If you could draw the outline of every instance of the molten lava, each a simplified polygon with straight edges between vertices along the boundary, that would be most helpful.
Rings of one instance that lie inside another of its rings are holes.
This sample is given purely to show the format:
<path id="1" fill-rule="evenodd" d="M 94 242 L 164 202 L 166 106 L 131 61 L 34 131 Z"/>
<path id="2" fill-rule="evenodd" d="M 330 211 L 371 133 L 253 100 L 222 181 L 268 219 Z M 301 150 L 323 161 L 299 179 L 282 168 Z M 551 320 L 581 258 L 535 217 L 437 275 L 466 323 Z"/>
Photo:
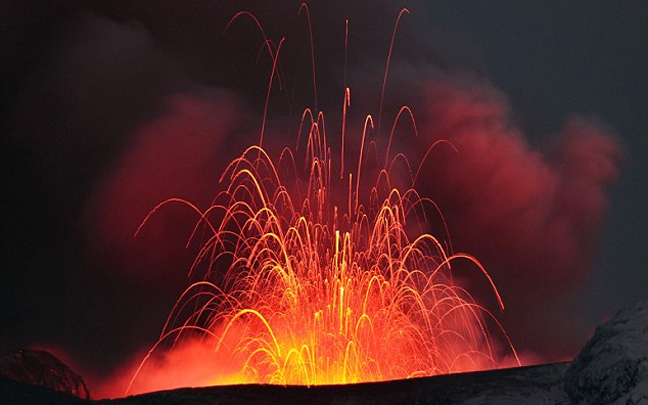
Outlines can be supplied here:
<path id="1" fill-rule="evenodd" d="M 301 183 L 292 150 L 284 149 L 277 166 L 262 147 L 252 146 L 230 164 L 220 181 L 228 184 L 205 212 L 184 201 L 201 216 L 194 233 L 203 225 L 208 234 L 192 270 L 206 263 L 205 279 L 190 286 L 176 304 L 159 341 L 149 355 L 162 343 L 180 344 L 182 340 L 199 335 L 229 362 L 214 370 L 210 383 L 330 384 L 388 380 L 498 367 L 497 358 L 486 324 L 490 314 L 474 302 L 468 292 L 453 282 L 454 263 L 465 259 L 481 270 L 491 284 L 489 276 L 476 261 L 466 254 L 448 255 L 436 237 L 422 231 L 427 208 L 434 205 L 411 188 L 403 191 L 391 186 L 390 169 L 381 169 L 365 206 L 360 197 L 363 159 L 361 148 L 356 174 L 344 179 L 331 175 L 332 155 L 321 130 L 323 115 L 316 120 L 309 116 L 307 179 Z M 347 202 L 342 208 L 332 203 L 333 190 L 346 190 Z M 291 183 L 278 174 L 292 170 Z M 405 228 L 411 223 L 418 233 Z"/>
<path id="2" fill-rule="evenodd" d="M 433 202 L 419 195 L 413 187 L 417 179 L 410 171 L 408 187 L 397 187 L 404 179 L 393 178 L 396 168 L 411 167 L 402 153 L 390 158 L 389 147 L 398 119 L 411 110 L 403 107 L 395 120 L 382 163 L 373 154 L 372 169 L 366 167 L 370 160 L 367 145 L 379 150 L 374 134 L 372 117 L 367 115 L 354 171 L 345 173 L 345 120 L 351 92 L 346 90 L 340 152 L 335 154 L 327 141 L 323 113 L 315 115 L 308 109 L 303 114 L 299 133 L 308 132 L 293 150 L 286 147 L 275 160 L 262 146 L 263 128 L 259 145 L 249 147 L 242 155 L 230 163 L 220 180 L 224 188 L 205 211 L 182 199 L 167 200 L 152 211 L 142 224 L 161 206 L 178 201 L 194 210 L 200 216 L 191 238 L 203 242 L 190 274 L 200 277 L 177 301 L 159 339 L 140 366 L 131 384 L 146 377 L 148 365 L 157 354 L 185 350 L 189 342 L 199 341 L 216 360 L 200 381 L 211 384 L 256 383 L 309 385 L 351 383 L 407 378 L 498 367 L 500 351 L 492 341 L 488 326 L 495 325 L 507 340 L 496 319 L 453 280 L 453 274 L 461 264 L 479 270 L 485 277 L 503 309 L 502 302 L 488 273 L 468 254 L 451 254 L 436 237 L 426 232 L 428 217 L 439 212 Z M 509 351 L 516 354 L 509 341 Z"/>

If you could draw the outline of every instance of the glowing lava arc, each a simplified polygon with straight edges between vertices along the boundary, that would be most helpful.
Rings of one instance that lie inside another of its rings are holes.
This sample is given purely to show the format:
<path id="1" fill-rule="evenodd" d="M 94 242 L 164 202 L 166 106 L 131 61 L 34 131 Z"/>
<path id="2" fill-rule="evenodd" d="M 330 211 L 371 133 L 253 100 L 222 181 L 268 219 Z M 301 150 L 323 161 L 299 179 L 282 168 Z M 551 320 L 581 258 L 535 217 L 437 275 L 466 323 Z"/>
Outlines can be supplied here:
<path id="1" fill-rule="evenodd" d="M 252 146 L 228 165 L 219 182 L 225 186 L 205 212 L 185 200 L 171 199 L 160 204 L 145 218 L 140 229 L 161 206 L 180 201 L 200 215 L 190 240 L 202 230 L 203 243 L 189 274 L 203 270 L 205 274 L 182 294 L 170 314 L 159 339 L 139 367 L 130 385 L 145 372 L 144 365 L 156 352 L 163 351 L 163 357 L 198 340 L 218 360 L 200 380 L 212 384 L 257 383 L 309 385 L 351 383 L 399 379 L 498 367 L 499 350 L 495 347 L 486 325 L 495 325 L 508 344 L 508 349 L 517 361 L 517 354 L 497 320 L 490 312 L 474 302 L 469 293 L 453 281 L 453 266 L 463 263 L 480 270 L 490 284 L 502 309 L 503 303 L 488 273 L 468 254 L 449 254 L 434 236 L 425 232 L 428 213 L 439 213 L 432 200 L 421 197 L 413 187 L 418 175 L 409 174 L 410 187 L 403 190 L 394 185 L 405 179 L 392 177 L 395 168 L 411 166 L 401 153 L 390 160 L 390 147 L 396 125 L 405 112 L 415 122 L 409 107 L 403 107 L 395 119 L 382 162 L 375 162 L 374 179 L 368 179 L 366 144 L 379 156 L 377 139 L 367 142 L 368 133 L 373 133 L 373 118 L 366 116 L 355 173 L 344 173 L 346 114 L 350 101 L 350 89 L 345 90 L 340 153 L 334 156 L 327 141 L 323 113 L 314 114 L 308 108 L 303 113 L 295 151 L 285 147 L 276 161 L 262 148 L 267 110 L 267 102 L 258 146 Z M 264 42 L 274 61 L 268 89 L 269 98 L 282 40 L 275 49 L 268 39 Z M 299 141 L 305 128 L 309 134 Z"/>
<path id="2" fill-rule="evenodd" d="M 252 146 L 228 166 L 220 181 L 228 185 L 205 212 L 184 201 L 201 215 L 194 233 L 203 225 L 209 234 L 191 270 L 206 267 L 204 280 L 190 286 L 175 305 L 158 343 L 149 351 L 149 356 L 163 343 L 179 344 L 198 335 L 228 362 L 213 371 L 212 384 L 257 383 L 315 385 L 388 380 L 498 367 L 497 354 L 485 325 L 496 321 L 488 311 L 476 304 L 466 290 L 453 283 L 451 264 L 466 259 L 492 282 L 481 266 L 467 254 L 448 255 L 437 238 L 423 231 L 426 206 L 434 208 L 432 201 L 420 197 L 413 188 L 403 191 L 391 186 L 390 171 L 385 165 L 366 197 L 360 196 L 364 145 L 372 117 L 366 119 L 357 172 L 346 179 L 331 175 L 331 152 L 326 142 L 322 113 L 316 118 L 307 110 L 301 123 L 310 128 L 306 139 L 304 176 L 299 176 L 294 152 L 285 148 L 277 163 L 260 146 Z M 345 208 L 332 204 L 334 195 L 346 194 Z"/>

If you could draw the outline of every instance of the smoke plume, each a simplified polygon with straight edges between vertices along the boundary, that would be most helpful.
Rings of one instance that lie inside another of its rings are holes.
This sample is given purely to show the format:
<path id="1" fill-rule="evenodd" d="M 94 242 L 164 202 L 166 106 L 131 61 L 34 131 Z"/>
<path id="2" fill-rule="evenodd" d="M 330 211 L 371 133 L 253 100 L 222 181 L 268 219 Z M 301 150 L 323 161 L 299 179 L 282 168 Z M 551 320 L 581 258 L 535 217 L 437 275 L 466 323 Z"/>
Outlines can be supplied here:
<path id="1" fill-rule="evenodd" d="M 486 82 L 473 79 L 448 79 L 424 84 L 419 125 L 423 147 L 437 140 L 448 140 L 456 149 L 440 147 L 432 153 L 427 161 L 419 184 L 439 205 L 449 225 L 451 237 L 456 249 L 472 253 L 490 270 L 509 306 L 513 318 L 535 319 L 536 325 L 510 323 L 510 333 L 547 356 L 566 355 L 559 348 L 571 344 L 556 336 L 548 336 L 541 332 L 548 327 L 537 314 L 547 311 L 546 305 L 568 293 L 573 293 L 587 278 L 598 242 L 597 235 L 608 203 L 605 189 L 618 178 L 618 163 L 622 156 L 621 149 L 605 127 L 593 120 L 577 116 L 570 118 L 555 139 L 553 147 L 543 151 L 533 149 L 512 121 L 510 108 L 504 96 Z"/>

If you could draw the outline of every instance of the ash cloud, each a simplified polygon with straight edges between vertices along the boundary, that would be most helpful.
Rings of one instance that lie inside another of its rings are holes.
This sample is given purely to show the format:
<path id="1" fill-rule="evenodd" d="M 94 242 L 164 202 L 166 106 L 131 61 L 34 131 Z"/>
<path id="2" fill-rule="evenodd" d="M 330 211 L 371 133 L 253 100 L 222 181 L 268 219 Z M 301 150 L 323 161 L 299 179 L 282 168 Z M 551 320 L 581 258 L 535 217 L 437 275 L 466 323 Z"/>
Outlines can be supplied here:
<path id="1" fill-rule="evenodd" d="M 219 2 L 172 3 L 161 6 L 156 2 L 71 2 L 54 14 L 48 6 L 10 4 L 21 24 L 11 25 L 3 56 L 23 55 L 22 45 L 34 54 L 16 59 L 15 65 L 30 68 L 9 74 L 15 81 L 11 103 L 3 103 L 2 119 L 10 129 L 5 137 L 8 170 L 3 178 L 13 198 L 3 199 L 4 244 L 3 258 L 11 272 L 27 272 L 10 282 L 12 302 L 3 305 L 3 347 L 43 343 L 75 348 L 72 356 L 89 359 L 86 366 L 101 374 L 134 350 L 151 345 L 176 297 L 184 288 L 192 251 L 183 247 L 196 218 L 178 207 L 161 211 L 135 240 L 132 235 L 148 211 L 165 198 L 181 197 L 203 206 L 214 196 L 222 166 L 258 139 L 269 61 L 259 51 L 263 40 L 250 20 L 240 19 L 225 35 L 222 28 L 237 11 L 247 8 L 255 13 L 272 39 L 288 36 L 282 55 L 282 73 L 286 86 L 271 100 L 271 114 L 283 116 L 292 110 L 295 122 L 276 122 L 276 136 L 291 140 L 298 114 L 313 98 L 308 32 L 297 1 L 271 7 L 246 2 L 223 5 Z M 514 123 L 506 99 L 483 78 L 484 63 L 480 56 L 415 15 L 419 4 L 410 1 L 412 15 L 405 17 L 397 35 L 383 117 L 387 124 L 402 103 L 412 106 L 419 126 L 419 139 L 407 133 L 394 141 L 399 149 L 413 156 L 439 138 L 450 141 L 459 153 L 441 147 L 429 156 L 418 188 L 439 204 L 448 221 L 455 250 L 471 253 L 484 263 L 496 280 L 509 307 L 502 318 L 514 342 L 553 361 L 572 349 L 557 352 L 554 346 L 579 347 L 578 333 L 569 334 L 571 318 L 551 312 L 566 294 L 579 289 L 587 278 L 597 243 L 597 233 L 607 205 L 606 187 L 617 178 L 620 149 L 603 125 L 583 118 L 571 118 L 549 151 L 534 150 Z M 335 119 L 341 110 L 345 71 L 352 90 L 353 114 L 377 113 L 385 58 L 395 18 L 402 5 L 389 2 L 343 3 L 338 7 L 311 4 L 320 108 Z M 349 51 L 344 64 L 344 19 L 350 19 Z M 564 342 L 547 330 L 547 324 L 564 324 Z M 37 48 L 20 38 L 50 38 Z M 24 326 L 14 314 L 20 314 L 38 325 Z M 48 308 L 40 307 L 41 300 L 53 303 Z"/>

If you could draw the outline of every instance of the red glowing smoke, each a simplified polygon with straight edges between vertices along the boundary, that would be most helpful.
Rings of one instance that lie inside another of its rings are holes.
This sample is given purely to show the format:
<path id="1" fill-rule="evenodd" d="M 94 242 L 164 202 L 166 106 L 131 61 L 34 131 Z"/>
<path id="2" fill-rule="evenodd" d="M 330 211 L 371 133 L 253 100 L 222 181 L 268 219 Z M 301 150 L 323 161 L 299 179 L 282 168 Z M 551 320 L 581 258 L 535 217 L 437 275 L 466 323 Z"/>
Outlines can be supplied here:
<path id="1" fill-rule="evenodd" d="M 455 240 L 500 267 L 505 267 L 518 274 L 519 285 L 536 286 L 532 291 L 542 293 L 544 288 L 552 290 L 572 287 L 581 281 L 591 255 L 597 229 L 607 204 L 605 189 L 617 176 L 617 161 L 620 156 L 619 147 L 601 126 L 581 118 L 571 118 L 559 136 L 554 149 L 546 153 L 532 149 L 510 118 L 510 110 L 503 96 L 484 83 L 457 83 L 445 82 L 426 85 L 423 118 L 418 120 L 424 139 L 428 142 L 445 138 L 456 147 L 458 152 L 441 148 L 429 158 L 422 184 L 449 217 Z"/>
<path id="2" fill-rule="evenodd" d="M 558 137 L 554 148 L 546 152 L 533 149 L 512 122 L 506 99 L 487 83 L 457 78 L 429 81 L 424 84 L 417 104 L 412 106 L 419 130 L 418 139 L 406 130 L 394 143 L 410 156 L 439 139 L 449 140 L 457 150 L 439 145 L 427 158 L 416 186 L 422 194 L 432 197 L 439 205 L 449 224 L 451 240 L 457 250 L 473 253 L 492 273 L 509 307 L 504 317 L 507 328 L 523 349 L 532 349 L 552 360 L 566 356 L 577 338 L 566 332 L 557 337 L 546 334 L 547 323 L 560 322 L 560 315 L 547 316 L 554 302 L 581 285 L 587 276 L 597 240 L 598 229 L 607 204 L 606 186 L 616 179 L 620 148 L 599 124 L 580 118 L 572 118 Z M 135 142 L 98 195 L 97 243 L 108 251 L 124 273 L 162 289 L 167 282 L 160 274 L 180 282 L 193 255 L 183 248 L 195 218 L 187 209 L 169 209 L 149 223 L 138 239 L 133 239 L 133 232 L 149 210 L 165 198 L 180 197 L 206 205 L 216 190 L 217 176 L 225 162 L 236 152 L 230 145 L 237 143 L 239 111 L 231 105 L 231 97 L 219 95 L 206 102 L 176 95 L 170 114 L 142 128 L 135 137 Z"/>
<path id="3" fill-rule="evenodd" d="M 137 239 L 133 236 L 138 225 L 155 205 L 170 197 L 185 198 L 200 206 L 209 204 L 216 190 L 218 175 L 227 159 L 228 151 L 236 151 L 236 129 L 240 126 L 241 112 L 233 95 L 221 92 L 204 98 L 180 95 L 168 99 L 168 111 L 166 115 L 136 131 L 131 146 L 123 155 L 94 199 L 92 241 L 102 262 L 131 279 L 146 283 L 147 287 L 162 289 L 182 279 L 194 255 L 184 247 L 192 230 L 187 226 L 195 220 L 194 214 L 187 210 L 177 209 L 164 210 L 156 221 L 152 221 Z"/>
<path id="4" fill-rule="evenodd" d="M 453 242 L 458 249 L 471 252 L 483 262 L 496 279 L 509 306 L 510 332 L 529 346 L 550 357 L 569 355 L 568 328 L 559 327 L 561 314 L 554 314 L 551 324 L 541 314 L 550 311 L 551 303 L 564 293 L 573 291 L 587 278 L 597 243 L 597 236 L 607 204 L 606 187 L 618 177 L 617 164 L 622 154 L 618 145 L 604 128 L 591 120 L 575 117 L 567 122 L 551 150 L 543 152 L 530 147 L 523 134 L 512 122 L 510 109 L 504 97 L 487 83 L 471 80 L 450 80 L 426 83 L 419 122 L 422 141 L 426 146 L 439 139 L 449 140 L 457 150 L 439 148 L 429 157 L 419 184 L 423 193 L 433 198 L 440 206 L 448 221 Z M 545 331 L 553 327 L 567 332 L 553 336 Z"/>

